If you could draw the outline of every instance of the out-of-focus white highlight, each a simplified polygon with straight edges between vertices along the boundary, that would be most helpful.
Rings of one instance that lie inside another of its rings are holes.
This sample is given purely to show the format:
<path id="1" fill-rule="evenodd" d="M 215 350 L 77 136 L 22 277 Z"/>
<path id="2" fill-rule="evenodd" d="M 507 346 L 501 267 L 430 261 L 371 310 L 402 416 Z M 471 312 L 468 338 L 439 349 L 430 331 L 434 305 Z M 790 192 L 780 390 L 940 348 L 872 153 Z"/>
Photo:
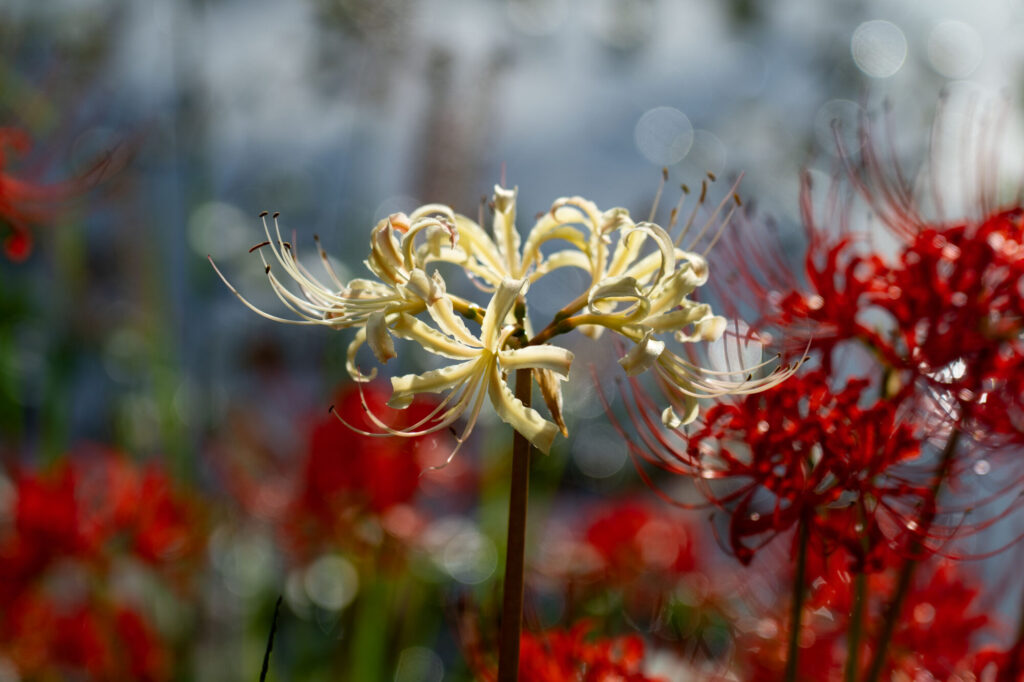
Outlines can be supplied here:
<path id="1" fill-rule="evenodd" d="M 646 159 L 659 166 L 671 166 L 682 160 L 689 151 L 694 139 L 694 129 L 687 116 L 677 109 L 670 107 L 657 107 L 646 112 L 642 115 L 635 126 L 634 137 L 637 148 Z"/>
<path id="2" fill-rule="evenodd" d="M 856 64 L 866 75 L 876 78 L 888 78 L 897 73 L 904 64 L 907 54 L 907 41 L 901 29 L 893 23 L 882 20 L 873 20 L 861 24 L 854 32 L 851 41 L 851 53 Z"/>
<path id="3" fill-rule="evenodd" d="M 307 596 L 311 602 L 326 610 L 339 612 L 353 601 L 358 592 L 359 582 L 357 571 L 348 560 L 336 555 L 325 555 L 315 560 L 306 570 L 303 582 Z"/>
<path id="4" fill-rule="evenodd" d="M 980 35 L 976 29 L 965 23 L 953 20 L 946 20 L 937 24 L 929 36 L 927 47 L 928 61 L 939 74 L 949 78 L 961 79 L 969 76 L 975 72 L 984 57 L 984 46 Z"/>

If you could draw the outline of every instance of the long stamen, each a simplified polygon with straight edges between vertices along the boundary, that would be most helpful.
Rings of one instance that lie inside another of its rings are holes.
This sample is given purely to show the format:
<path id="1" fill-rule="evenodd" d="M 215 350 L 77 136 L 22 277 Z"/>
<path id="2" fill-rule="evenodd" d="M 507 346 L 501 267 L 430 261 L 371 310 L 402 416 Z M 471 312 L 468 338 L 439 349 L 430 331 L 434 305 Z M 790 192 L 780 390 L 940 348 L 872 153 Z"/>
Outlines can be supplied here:
<path id="1" fill-rule="evenodd" d="M 652 205 L 647 222 L 654 222 L 657 211 L 664 188 L 668 178 L 668 168 L 663 166 L 661 173 L 661 178 Z"/>

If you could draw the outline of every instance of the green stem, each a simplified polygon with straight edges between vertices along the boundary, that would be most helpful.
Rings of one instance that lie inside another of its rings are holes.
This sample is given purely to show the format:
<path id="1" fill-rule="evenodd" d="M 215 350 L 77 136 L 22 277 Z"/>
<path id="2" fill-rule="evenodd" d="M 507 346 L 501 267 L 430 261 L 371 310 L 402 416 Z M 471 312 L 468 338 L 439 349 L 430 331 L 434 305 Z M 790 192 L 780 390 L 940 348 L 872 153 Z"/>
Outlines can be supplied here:
<path id="1" fill-rule="evenodd" d="M 851 606 L 850 621 L 847 642 L 847 656 L 845 672 L 845 682 L 855 682 L 857 678 L 863 622 L 867 592 L 867 575 L 862 565 L 855 576 L 853 602 Z"/>
<path id="2" fill-rule="evenodd" d="M 916 568 L 919 563 L 919 555 L 927 548 L 922 541 L 912 541 L 908 555 L 902 564 L 894 594 L 887 608 L 882 630 L 877 640 L 869 669 L 864 682 L 878 682 L 887 657 L 888 649 L 905 600 L 908 594 Z M 937 496 L 942 484 L 949 473 L 961 434 L 959 427 L 955 427 L 940 456 L 940 462 L 925 509 L 917 523 L 917 530 L 922 538 L 930 531 L 936 515 Z"/>
<path id="3" fill-rule="evenodd" d="M 357 623 L 351 645 L 350 655 L 351 665 L 351 679 L 360 680 L 382 679 L 387 658 L 387 644 L 390 632 L 389 622 L 392 587 L 386 578 L 376 575 L 369 582 L 361 592 L 357 605 L 358 612 Z"/>
<path id="4" fill-rule="evenodd" d="M 514 434 L 511 490 L 510 494 L 505 573 L 503 587 L 503 601 L 500 634 L 498 682 L 518 682 L 520 640 L 524 597 L 525 541 L 531 444 L 518 430 Z M 516 372 L 515 396 L 526 406 L 530 406 L 532 389 L 532 370 L 521 369 Z"/>
<path id="5" fill-rule="evenodd" d="M 806 562 L 810 531 L 810 523 L 806 516 L 801 516 L 798 526 L 798 550 L 793 586 L 792 606 L 790 622 L 789 642 L 786 669 L 784 678 L 786 682 L 795 682 L 797 678 L 798 668 L 800 631 L 801 629 L 806 576 Z"/>
<path id="6" fill-rule="evenodd" d="M 851 605 L 850 620 L 847 643 L 847 658 L 845 670 L 845 682 L 856 682 L 859 670 L 861 642 L 863 631 L 863 623 L 867 600 L 868 577 L 866 571 L 867 559 L 870 549 L 870 543 L 868 535 L 868 523 L 863 498 L 857 506 L 860 531 L 860 545 L 861 553 L 856 566 L 857 570 L 854 580 L 854 588 L 853 601 Z"/>

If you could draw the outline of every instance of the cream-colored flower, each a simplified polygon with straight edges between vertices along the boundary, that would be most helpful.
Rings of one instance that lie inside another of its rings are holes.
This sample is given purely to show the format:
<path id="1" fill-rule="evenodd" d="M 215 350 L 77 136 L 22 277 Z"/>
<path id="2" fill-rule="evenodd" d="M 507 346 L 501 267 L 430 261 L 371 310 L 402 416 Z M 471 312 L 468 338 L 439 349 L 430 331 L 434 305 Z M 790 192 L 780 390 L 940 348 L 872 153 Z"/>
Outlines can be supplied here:
<path id="1" fill-rule="evenodd" d="M 494 187 L 492 232 L 446 206 L 431 203 L 407 215 L 395 213 L 372 228 L 366 265 L 373 277 L 341 283 L 322 248 L 320 255 L 327 281 L 318 280 L 297 258 L 294 248 L 283 239 L 275 216 L 273 233 L 264 216 L 267 241 L 258 246 L 273 292 L 296 317 L 290 320 L 263 312 L 231 288 L 250 308 L 275 321 L 357 329 L 348 349 L 347 368 L 356 381 L 370 380 L 377 370 L 364 374 L 356 365 L 357 351 L 366 344 L 381 364 L 396 356 L 395 339 L 413 342 L 430 352 L 456 361 L 442 368 L 393 378 L 390 406 L 403 409 L 420 393 L 446 394 L 435 410 L 418 423 L 398 431 L 370 413 L 379 435 L 414 436 L 449 428 L 459 419 L 466 419 L 460 443 L 470 434 L 486 401 L 491 403 L 499 417 L 546 453 L 558 432 L 568 435 L 562 412 L 561 382 L 567 378 L 573 354 L 548 342 L 554 337 L 578 328 L 595 339 L 606 328 L 632 343 L 620 363 L 630 376 L 653 370 L 671 402 L 663 418 L 670 427 L 696 418 L 700 400 L 731 393 L 761 390 L 785 377 L 788 369 L 757 379 L 704 369 L 667 346 L 717 340 L 726 324 L 708 305 L 689 298 L 709 277 L 707 260 L 692 249 L 713 226 L 712 245 L 730 216 L 717 220 L 726 202 L 721 203 L 686 249 L 679 247 L 693 224 L 693 214 L 675 237 L 670 236 L 679 206 L 667 230 L 650 221 L 634 222 L 624 208 L 600 211 L 594 203 L 580 197 L 558 198 L 522 238 L 517 228 L 516 189 Z M 563 266 L 586 272 L 590 283 L 536 334 L 529 318 L 526 294 L 531 284 Z M 478 288 L 491 294 L 486 310 L 451 293 L 438 271 L 427 270 L 437 263 L 457 264 Z M 540 390 L 552 419 L 547 419 L 515 397 L 507 384 L 509 372 L 529 369 Z M 275 273 L 280 269 L 289 276 L 284 282 Z M 273 257 L 268 260 L 261 247 L 269 247 Z M 476 334 L 466 324 L 480 325 Z"/>
<path id="2" fill-rule="evenodd" d="M 443 368 L 393 378 L 389 406 L 400 409 L 408 406 L 416 395 L 427 393 L 449 393 L 438 408 L 420 422 L 402 431 L 392 429 L 371 415 L 383 432 L 396 435 L 421 435 L 447 428 L 461 417 L 467 416 L 467 423 L 459 439 L 461 444 L 472 430 L 484 403 L 489 399 L 498 416 L 547 454 L 560 428 L 517 399 L 507 385 L 507 373 L 520 369 L 546 370 L 563 379 L 567 378 L 574 354 L 564 348 L 548 345 L 508 347 L 508 342 L 518 327 L 504 324 L 517 301 L 528 286 L 525 280 L 506 279 L 498 285 L 484 314 L 479 335 L 473 334 L 458 316 L 453 314 L 450 301 L 442 295 L 430 302 L 427 309 L 434 326 L 405 313 L 400 313 L 391 326 L 393 335 L 415 342 L 430 352 L 457 361 Z M 438 277 L 438 287 L 444 286 Z"/>

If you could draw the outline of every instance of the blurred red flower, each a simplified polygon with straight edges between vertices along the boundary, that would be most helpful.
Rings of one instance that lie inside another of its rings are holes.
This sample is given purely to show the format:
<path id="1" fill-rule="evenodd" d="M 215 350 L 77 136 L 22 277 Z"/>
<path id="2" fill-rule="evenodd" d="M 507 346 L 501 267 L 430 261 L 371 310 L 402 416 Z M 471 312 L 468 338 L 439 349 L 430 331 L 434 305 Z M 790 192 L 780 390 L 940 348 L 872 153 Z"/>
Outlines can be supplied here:
<path id="1" fill-rule="evenodd" d="M 27 153 L 31 146 L 29 135 L 22 128 L 0 127 L 0 226 L 6 226 L 6 233 L 3 237 L 2 247 L 5 255 L 11 261 L 20 262 L 28 258 L 32 251 L 33 239 L 30 230 L 32 226 L 52 221 L 60 204 L 80 194 L 100 181 L 113 169 L 112 156 L 107 156 L 96 163 L 83 174 L 71 180 L 52 184 L 37 183 L 22 176 L 17 176 L 8 170 L 12 156 L 18 156 Z"/>
<path id="2" fill-rule="evenodd" d="M 374 428 L 366 416 L 365 406 L 397 427 L 413 424 L 427 415 L 436 405 L 420 399 L 405 410 L 389 410 L 386 406 L 387 394 L 381 386 L 370 384 L 360 388 L 349 385 L 339 391 L 331 413 L 314 420 L 309 427 L 305 457 L 297 469 L 291 496 L 283 515 L 284 526 L 291 545 L 301 555 L 325 546 L 358 547 L 361 541 L 356 530 L 367 518 L 402 536 L 411 535 L 411 524 L 415 525 L 418 514 L 411 508 L 429 466 L 442 462 L 450 444 L 441 433 L 415 438 L 376 438 L 359 434 L 340 421 L 338 417 L 357 428 Z"/>
<path id="3" fill-rule="evenodd" d="M 663 511 L 659 513 L 646 504 L 628 500 L 623 502 L 612 501 L 599 507 L 598 512 L 590 521 L 585 531 L 585 540 L 603 560 L 599 570 L 610 580 L 618 583 L 631 581 L 643 574 L 681 575 L 695 569 L 693 531 L 679 518 Z"/>
<path id="4" fill-rule="evenodd" d="M 662 678 L 648 677 L 643 671 L 645 659 L 645 643 L 637 634 L 607 638 L 593 635 L 594 623 L 583 621 L 567 629 L 552 629 L 537 633 L 524 630 L 521 638 L 519 680 L 523 682 L 565 682 L 569 680 L 577 682 L 663 682 Z M 467 658 L 477 679 L 493 682 L 497 678 L 491 657 L 478 648 L 467 652 Z"/>
<path id="5" fill-rule="evenodd" d="M 81 675 L 94 680 L 162 680 L 171 677 L 167 645 L 138 609 L 116 593 L 112 565 L 129 559 L 171 578 L 180 578 L 201 552 L 203 542 L 198 505 L 178 492 L 166 473 L 154 464 L 141 468 L 116 452 L 100 451 L 70 456 L 46 472 L 21 471 L 13 477 L 14 495 L 11 523 L 0 534 L 0 600 L 6 607 L 0 614 L 0 654 L 8 656 L 27 679 L 58 679 Z"/>

